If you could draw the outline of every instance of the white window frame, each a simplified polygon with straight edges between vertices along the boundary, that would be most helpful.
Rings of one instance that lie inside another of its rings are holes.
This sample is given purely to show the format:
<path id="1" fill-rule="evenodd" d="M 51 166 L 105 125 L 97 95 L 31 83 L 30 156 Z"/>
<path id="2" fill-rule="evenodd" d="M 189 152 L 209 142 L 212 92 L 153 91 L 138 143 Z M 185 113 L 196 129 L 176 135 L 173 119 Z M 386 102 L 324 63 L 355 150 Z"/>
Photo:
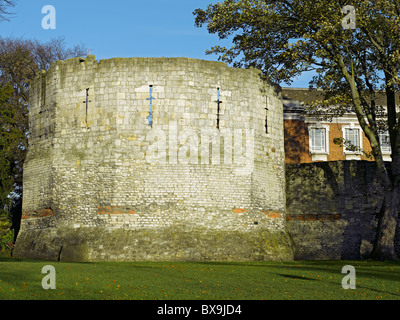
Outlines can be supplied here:
<path id="1" fill-rule="evenodd" d="M 351 150 L 347 150 L 345 145 L 343 147 L 343 154 L 346 155 L 360 155 L 362 154 L 363 146 L 363 136 L 362 131 L 360 126 L 356 125 L 354 125 L 354 123 L 349 124 L 351 125 L 343 125 L 342 128 L 342 134 L 344 141 L 344 143 L 346 143 L 346 131 L 347 129 L 351 129 L 354 130 L 354 129 L 358 130 L 359 146 L 360 150 L 353 151 Z"/>
<path id="2" fill-rule="evenodd" d="M 328 155 L 329 153 L 329 125 L 319 124 L 310 124 L 309 126 L 308 124 L 309 140 L 309 151 L 311 155 Z M 324 129 L 325 131 L 325 146 L 324 150 L 313 150 L 312 137 L 312 130 L 314 129 Z"/>
<path id="3" fill-rule="evenodd" d="M 383 137 L 389 137 L 389 132 L 387 131 L 383 131 L 385 132 L 380 132 L 378 133 L 379 137 L 380 147 L 381 145 L 381 150 L 382 154 L 391 154 L 390 137 L 389 140 L 389 146 L 387 147 L 383 147 L 382 145 L 382 141 Z"/>

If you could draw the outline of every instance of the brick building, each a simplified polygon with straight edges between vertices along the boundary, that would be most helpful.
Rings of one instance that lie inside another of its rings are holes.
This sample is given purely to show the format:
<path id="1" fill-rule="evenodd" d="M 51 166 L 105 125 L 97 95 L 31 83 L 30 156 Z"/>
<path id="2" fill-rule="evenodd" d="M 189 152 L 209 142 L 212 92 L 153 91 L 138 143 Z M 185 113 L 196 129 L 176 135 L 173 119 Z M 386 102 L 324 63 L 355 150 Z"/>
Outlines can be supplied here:
<path id="1" fill-rule="evenodd" d="M 318 161 L 357 160 L 373 160 L 365 155 L 371 151 L 370 143 L 363 132 L 354 113 L 348 113 L 341 117 L 335 117 L 331 121 L 318 119 L 306 110 L 306 104 L 322 98 L 322 92 L 299 88 L 284 88 L 282 92 L 284 115 L 285 151 L 286 163 L 308 163 Z M 385 161 L 391 161 L 390 155 L 391 151 L 388 132 L 380 132 L 380 139 L 383 155 Z M 334 138 L 342 138 L 349 142 L 354 148 L 339 145 L 334 143 Z M 378 103 L 385 105 L 385 97 L 381 96 Z"/>

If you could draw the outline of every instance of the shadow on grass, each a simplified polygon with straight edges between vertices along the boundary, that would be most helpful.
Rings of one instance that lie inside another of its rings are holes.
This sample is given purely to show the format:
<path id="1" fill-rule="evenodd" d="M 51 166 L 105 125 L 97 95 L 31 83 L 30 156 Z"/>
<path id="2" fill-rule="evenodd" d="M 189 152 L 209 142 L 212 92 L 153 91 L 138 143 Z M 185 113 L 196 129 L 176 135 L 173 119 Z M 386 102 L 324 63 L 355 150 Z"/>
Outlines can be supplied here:
<path id="1" fill-rule="evenodd" d="M 320 281 L 320 279 L 311 278 L 302 276 L 298 276 L 287 274 L 283 274 L 275 273 L 276 275 L 286 278 L 290 278 L 296 280 L 307 280 L 316 281 Z"/>
<path id="2" fill-rule="evenodd" d="M 315 261 L 299 262 L 300 266 L 286 265 L 284 267 L 285 269 L 300 270 L 316 272 L 317 271 L 333 274 L 334 275 L 341 274 L 342 268 L 346 265 L 354 266 L 357 277 L 381 279 L 383 280 L 396 281 L 400 281 L 400 262 L 392 261 L 383 262 L 362 260 L 358 261 L 343 261 L 339 260 L 337 261 Z"/>
<path id="3" fill-rule="evenodd" d="M 380 293 L 381 294 L 391 295 L 395 296 L 400 297 L 400 294 L 387 291 L 381 290 L 376 289 L 364 286 L 357 285 L 357 289 L 364 289 Z"/>

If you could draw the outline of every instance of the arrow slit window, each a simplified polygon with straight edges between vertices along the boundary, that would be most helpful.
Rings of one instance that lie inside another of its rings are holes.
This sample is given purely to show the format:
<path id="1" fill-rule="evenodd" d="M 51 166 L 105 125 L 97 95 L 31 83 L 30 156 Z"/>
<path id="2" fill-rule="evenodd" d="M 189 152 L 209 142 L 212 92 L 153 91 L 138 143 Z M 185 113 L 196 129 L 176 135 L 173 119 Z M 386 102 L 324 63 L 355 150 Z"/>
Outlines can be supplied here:
<path id="1" fill-rule="evenodd" d="M 85 119 L 86 127 L 88 127 L 88 104 L 92 101 L 90 100 L 89 99 L 89 88 L 87 88 L 86 91 L 86 96 L 85 94 L 86 98 L 85 101 L 82 102 L 85 104 Z"/>
<path id="2" fill-rule="evenodd" d="M 265 120 L 265 133 L 269 134 L 268 133 L 268 109 L 269 111 L 268 106 L 268 97 L 266 97 L 266 104 L 265 111 L 266 109 Z"/>
<path id="3" fill-rule="evenodd" d="M 217 119 L 216 128 L 219 129 L 220 127 L 220 105 L 222 102 L 220 99 L 220 89 L 218 86 L 217 91 L 217 100 L 215 101 L 217 104 Z"/>

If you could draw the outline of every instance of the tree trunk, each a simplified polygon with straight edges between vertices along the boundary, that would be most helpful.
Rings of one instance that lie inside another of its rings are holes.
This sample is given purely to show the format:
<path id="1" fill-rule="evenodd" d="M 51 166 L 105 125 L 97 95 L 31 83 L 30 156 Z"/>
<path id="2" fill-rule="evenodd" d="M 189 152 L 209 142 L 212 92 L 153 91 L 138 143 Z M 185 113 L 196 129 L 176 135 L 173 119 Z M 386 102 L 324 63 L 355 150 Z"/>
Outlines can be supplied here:
<path id="1" fill-rule="evenodd" d="M 398 214 L 399 214 L 400 194 L 400 186 L 395 187 L 385 191 L 383 203 L 381 213 L 379 217 L 375 240 L 372 252 L 371 253 L 370 258 L 377 260 L 397 260 L 398 258 L 395 252 L 394 240 L 395 236 Z"/>

